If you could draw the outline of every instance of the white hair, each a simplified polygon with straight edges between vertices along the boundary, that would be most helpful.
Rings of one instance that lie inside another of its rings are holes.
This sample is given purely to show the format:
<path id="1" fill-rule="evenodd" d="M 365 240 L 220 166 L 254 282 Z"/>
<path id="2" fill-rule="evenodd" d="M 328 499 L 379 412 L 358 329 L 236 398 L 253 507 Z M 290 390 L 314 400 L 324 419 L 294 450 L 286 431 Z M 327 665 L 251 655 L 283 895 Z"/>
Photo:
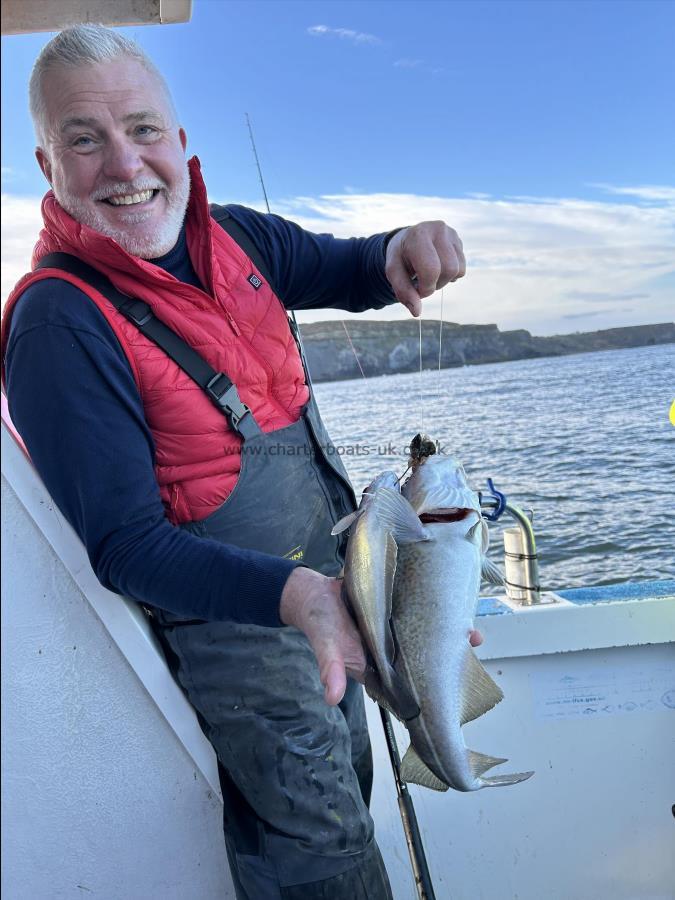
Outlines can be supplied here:
<path id="1" fill-rule="evenodd" d="M 39 145 L 44 148 L 46 135 L 46 113 L 43 92 L 44 78 L 57 67 L 73 68 L 100 63 L 126 57 L 136 60 L 149 72 L 155 76 L 164 90 L 172 113 L 176 119 L 175 109 L 168 86 L 163 76 L 141 47 L 135 42 L 110 29 L 98 24 L 83 24 L 65 29 L 48 42 L 38 56 L 32 70 L 29 86 L 29 107 Z"/>

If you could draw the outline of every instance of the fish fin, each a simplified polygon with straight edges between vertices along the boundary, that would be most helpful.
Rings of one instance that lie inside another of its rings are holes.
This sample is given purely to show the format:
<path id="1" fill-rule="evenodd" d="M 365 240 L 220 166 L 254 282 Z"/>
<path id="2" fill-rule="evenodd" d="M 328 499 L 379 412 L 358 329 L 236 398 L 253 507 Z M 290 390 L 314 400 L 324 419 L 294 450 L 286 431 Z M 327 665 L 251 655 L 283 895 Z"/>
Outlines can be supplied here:
<path id="1" fill-rule="evenodd" d="M 385 697 L 385 692 L 379 675 L 373 664 L 366 665 L 364 683 L 364 687 L 369 697 L 376 702 L 384 707 L 398 718 L 396 711 L 392 709 Z"/>
<path id="2" fill-rule="evenodd" d="M 493 680 L 478 659 L 471 647 L 467 647 L 465 653 L 465 671 L 460 690 L 460 726 L 477 718 L 491 709 L 503 699 L 504 695 L 501 689 Z"/>
<path id="3" fill-rule="evenodd" d="M 366 679 L 364 685 L 367 695 L 376 703 L 399 721 L 405 724 L 405 720 L 401 716 L 400 712 L 386 699 L 382 690 L 379 686 L 379 682 L 376 678 L 371 680 L 366 674 Z"/>
<path id="4" fill-rule="evenodd" d="M 479 519 L 467 532 L 465 536 L 466 540 L 472 543 L 475 543 L 476 536 L 480 528 L 481 530 L 481 538 L 482 536 L 482 519 Z"/>
<path id="5" fill-rule="evenodd" d="M 504 577 L 496 565 L 490 561 L 487 557 L 484 557 L 481 565 L 481 574 L 484 580 L 496 585 L 504 585 L 505 581 Z"/>
<path id="6" fill-rule="evenodd" d="M 421 759 L 411 744 L 405 754 L 400 769 L 400 776 L 403 781 L 418 784 L 439 791 L 447 791 L 450 786 L 434 775 L 431 771 Z"/>
<path id="7" fill-rule="evenodd" d="M 486 553 L 489 545 L 489 530 L 486 520 L 479 514 L 478 521 L 466 532 L 465 539 L 474 544 L 476 543 L 476 537 L 480 536 L 480 552 L 484 557 Z"/>
<path id="8" fill-rule="evenodd" d="M 377 518 L 381 525 L 389 530 L 398 544 L 409 543 L 427 540 L 431 537 L 420 521 L 409 501 L 398 492 L 390 488 L 380 487 L 374 496 L 374 507 Z"/>
<path id="9" fill-rule="evenodd" d="M 381 707 L 398 720 L 401 721 L 400 716 L 394 708 L 387 702 L 381 694 L 376 697 L 368 690 L 368 686 L 366 684 L 366 691 L 369 697 L 377 703 Z"/>
<path id="10" fill-rule="evenodd" d="M 384 708 L 402 722 L 403 721 L 400 711 L 394 708 L 389 697 L 389 693 L 384 687 L 379 673 L 370 654 L 367 654 L 367 662 L 363 684 L 367 694 L 371 699 Z"/>
<path id="11" fill-rule="evenodd" d="M 481 551 L 484 557 L 486 555 L 489 545 L 490 541 L 489 528 L 488 523 L 481 515 L 481 521 L 483 529 L 482 536 L 482 540 Z"/>
<path id="12" fill-rule="evenodd" d="M 334 526 L 331 531 L 331 535 L 334 536 L 339 534 L 348 529 L 358 518 L 363 511 L 362 509 L 358 509 L 339 520 Z"/>
<path id="13" fill-rule="evenodd" d="M 471 750 L 467 748 L 468 762 L 470 771 L 475 778 L 479 778 L 487 771 L 493 767 L 508 761 L 506 758 L 498 758 L 483 754 Z"/>
<path id="14" fill-rule="evenodd" d="M 498 775 L 480 779 L 483 783 L 484 786 L 502 786 L 516 784 L 528 779 L 534 774 L 533 770 L 529 772 L 519 773 L 515 773 L 508 775 Z"/>
<path id="15" fill-rule="evenodd" d="M 417 717 L 420 713 L 420 707 L 412 692 L 400 675 L 391 667 L 387 673 L 388 686 L 386 692 L 388 703 L 393 707 L 395 715 L 403 722 L 407 722 Z"/>

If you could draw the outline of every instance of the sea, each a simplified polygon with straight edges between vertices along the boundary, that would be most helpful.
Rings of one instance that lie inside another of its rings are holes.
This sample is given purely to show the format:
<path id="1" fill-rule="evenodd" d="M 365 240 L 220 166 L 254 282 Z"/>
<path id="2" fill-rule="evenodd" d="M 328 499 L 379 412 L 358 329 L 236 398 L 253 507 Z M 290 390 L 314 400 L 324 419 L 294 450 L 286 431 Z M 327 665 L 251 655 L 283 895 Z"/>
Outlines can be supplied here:
<path id="1" fill-rule="evenodd" d="M 486 490 L 488 476 L 511 503 L 532 512 L 542 590 L 675 578 L 675 429 L 668 418 L 675 396 L 675 344 L 664 345 L 490 364 L 318 384 L 315 390 L 322 414 L 358 495 L 381 470 L 392 469 L 400 475 L 406 470 L 407 448 L 414 434 L 422 431 L 438 442 L 439 451 L 460 459 L 475 489 Z M 503 553 L 502 528 L 516 524 L 506 515 L 490 526 L 492 559 L 499 563 Z"/>

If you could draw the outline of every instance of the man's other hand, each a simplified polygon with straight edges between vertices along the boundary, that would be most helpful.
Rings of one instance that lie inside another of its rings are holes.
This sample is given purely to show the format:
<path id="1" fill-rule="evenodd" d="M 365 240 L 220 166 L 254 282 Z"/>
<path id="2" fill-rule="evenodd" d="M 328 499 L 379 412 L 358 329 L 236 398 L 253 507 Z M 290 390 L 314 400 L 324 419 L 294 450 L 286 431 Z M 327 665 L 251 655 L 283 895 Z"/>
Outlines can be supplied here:
<path id="1" fill-rule="evenodd" d="M 326 702 L 331 705 L 337 705 L 345 694 L 348 675 L 359 681 L 364 681 L 366 661 L 361 638 L 341 596 L 342 580 L 327 577 L 309 568 L 298 567 L 291 573 L 283 589 L 280 605 L 280 618 L 284 624 L 296 627 L 306 635 L 317 658 L 321 681 L 324 686 Z"/>
<path id="2" fill-rule="evenodd" d="M 421 314 L 421 301 L 447 284 L 465 276 L 466 266 L 462 243 L 456 232 L 442 221 L 432 221 L 405 228 L 395 234 L 389 242 L 386 252 L 385 273 L 396 297 L 416 317 Z"/>

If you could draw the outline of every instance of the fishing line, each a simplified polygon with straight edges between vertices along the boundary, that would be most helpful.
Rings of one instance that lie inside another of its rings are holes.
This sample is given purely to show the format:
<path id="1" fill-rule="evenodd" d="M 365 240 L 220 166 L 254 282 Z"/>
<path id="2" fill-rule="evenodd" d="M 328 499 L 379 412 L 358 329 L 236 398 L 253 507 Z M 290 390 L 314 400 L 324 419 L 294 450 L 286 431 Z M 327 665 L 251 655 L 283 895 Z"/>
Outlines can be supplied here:
<path id="1" fill-rule="evenodd" d="M 365 381 L 366 377 L 357 353 L 348 330 L 346 324 L 347 323 L 342 319 L 342 325 L 353 353 L 362 376 Z"/>
<path id="2" fill-rule="evenodd" d="M 402 474 L 397 480 L 400 484 L 407 474 L 412 468 L 412 464 L 410 464 L 405 470 Z"/>
<path id="3" fill-rule="evenodd" d="M 443 327 L 443 314 L 444 292 L 444 288 L 442 288 L 441 295 L 440 321 L 439 330 L 439 340 L 438 363 L 438 371 L 441 372 L 442 347 Z"/>
<path id="4" fill-rule="evenodd" d="M 425 435 L 424 420 L 423 387 L 422 368 L 422 315 L 420 311 L 420 315 L 418 320 L 419 326 L 419 379 L 420 401 L 420 423 L 421 421 L 420 433 Z"/>

